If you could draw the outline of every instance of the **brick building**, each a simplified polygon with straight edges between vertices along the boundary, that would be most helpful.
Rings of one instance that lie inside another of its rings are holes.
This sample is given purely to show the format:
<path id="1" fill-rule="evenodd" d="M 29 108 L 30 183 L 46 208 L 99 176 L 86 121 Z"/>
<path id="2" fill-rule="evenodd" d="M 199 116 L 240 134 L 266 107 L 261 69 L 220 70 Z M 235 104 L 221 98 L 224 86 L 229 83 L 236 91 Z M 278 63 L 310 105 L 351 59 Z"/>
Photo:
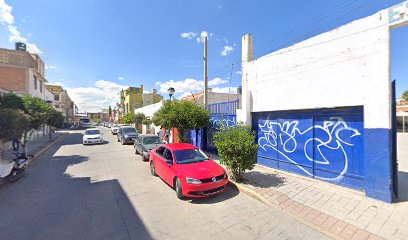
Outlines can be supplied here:
<path id="1" fill-rule="evenodd" d="M 6 49 L 0 48 L 0 88 L 4 89 L 4 90 L 18 94 L 27 94 L 34 97 L 38 97 L 44 100 L 51 101 L 53 100 L 53 95 L 46 89 L 45 85 L 47 81 L 45 77 L 45 64 L 38 55 L 32 54 L 26 51 Z"/>

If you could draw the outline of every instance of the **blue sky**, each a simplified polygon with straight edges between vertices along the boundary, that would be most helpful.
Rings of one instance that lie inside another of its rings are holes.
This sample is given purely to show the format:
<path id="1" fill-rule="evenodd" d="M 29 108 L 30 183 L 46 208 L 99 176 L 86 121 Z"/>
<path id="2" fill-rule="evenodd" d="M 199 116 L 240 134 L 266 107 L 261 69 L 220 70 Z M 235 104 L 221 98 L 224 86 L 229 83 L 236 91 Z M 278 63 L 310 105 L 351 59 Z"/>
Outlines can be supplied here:
<path id="1" fill-rule="evenodd" d="M 42 51 L 40 55 L 48 66 L 47 75 L 49 82 L 62 84 L 81 108 L 90 111 L 112 104 L 117 100 L 117 90 L 123 87 L 144 85 L 146 90 L 150 91 L 154 88 L 164 91 L 172 84 L 178 91 L 177 96 L 202 89 L 203 61 L 203 44 L 197 40 L 204 31 L 209 35 L 209 79 L 213 88 L 219 91 L 229 91 L 229 87 L 238 87 L 241 82 L 240 70 L 241 46 L 241 37 L 247 33 L 252 33 L 254 37 L 255 56 L 261 56 L 352 21 L 372 14 L 382 9 L 400 2 L 396 0 L 323 0 L 305 1 L 265 0 L 261 1 L 247 0 L 146 0 L 142 1 L 118 0 L 71 0 L 67 1 L 43 0 L 30 1 L 24 0 L 0 0 L 0 47 L 13 48 L 12 41 L 21 38 L 32 44 L 32 49 Z M 403 44 L 408 42 L 408 27 L 392 31 L 392 49 L 393 53 L 392 76 L 397 79 L 398 95 L 408 87 L 408 48 Z"/>

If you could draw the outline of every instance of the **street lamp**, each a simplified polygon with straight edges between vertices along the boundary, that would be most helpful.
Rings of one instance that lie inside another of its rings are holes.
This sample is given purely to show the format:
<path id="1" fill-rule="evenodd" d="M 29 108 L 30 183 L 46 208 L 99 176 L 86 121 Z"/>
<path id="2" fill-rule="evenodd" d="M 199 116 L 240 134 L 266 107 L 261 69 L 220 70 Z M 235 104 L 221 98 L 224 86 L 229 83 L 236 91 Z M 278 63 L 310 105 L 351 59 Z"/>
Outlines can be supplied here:
<path id="1" fill-rule="evenodd" d="M 172 97 L 175 92 L 175 89 L 172 87 L 170 87 L 167 91 L 169 95 L 170 99 L 171 101 L 172 99 Z"/>

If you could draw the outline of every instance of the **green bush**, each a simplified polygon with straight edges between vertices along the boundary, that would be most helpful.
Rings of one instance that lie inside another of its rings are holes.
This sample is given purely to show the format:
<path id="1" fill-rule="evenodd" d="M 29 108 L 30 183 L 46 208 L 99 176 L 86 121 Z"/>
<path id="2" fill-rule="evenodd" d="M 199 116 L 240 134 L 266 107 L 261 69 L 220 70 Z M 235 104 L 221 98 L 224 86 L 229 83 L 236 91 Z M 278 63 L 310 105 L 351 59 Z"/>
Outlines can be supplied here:
<path id="1" fill-rule="evenodd" d="M 222 157 L 221 163 L 225 165 L 232 174 L 232 178 L 237 181 L 242 181 L 242 174 L 247 170 L 252 170 L 255 164 L 257 156 L 258 146 L 255 142 L 255 132 L 251 131 L 251 127 L 247 125 L 239 124 L 233 127 L 221 126 L 219 131 L 215 133 L 214 138 L 214 143 L 218 150 L 218 154 Z"/>

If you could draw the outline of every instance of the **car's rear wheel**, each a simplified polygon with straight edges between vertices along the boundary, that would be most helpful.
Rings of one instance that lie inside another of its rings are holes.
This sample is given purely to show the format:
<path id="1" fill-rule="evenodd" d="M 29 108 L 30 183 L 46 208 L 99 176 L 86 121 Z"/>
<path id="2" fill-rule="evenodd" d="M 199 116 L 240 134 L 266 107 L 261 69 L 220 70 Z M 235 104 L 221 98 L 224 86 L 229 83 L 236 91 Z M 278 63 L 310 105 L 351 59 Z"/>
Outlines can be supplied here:
<path id="1" fill-rule="evenodd" d="M 120 140 L 117 136 L 117 142 L 120 142 Z"/>
<path id="2" fill-rule="evenodd" d="M 139 153 L 136 147 L 135 149 L 135 154 L 138 155 Z"/>
<path id="3" fill-rule="evenodd" d="M 152 175 L 154 176 L 158 176 L 156 172 L 155 173 L 155 168 L 153 160 L 151 163 L 150 161 L 150 170 Z"/>
<path id="4" fill-rule="evenodd" d="M 175 184 L 175 188 L 176 194 L 179 199 L 183 199 L 184 197 L 183 193 L 182 192 L 182 186 L 180 180 L 177 178 L 176 177 Z"/>

